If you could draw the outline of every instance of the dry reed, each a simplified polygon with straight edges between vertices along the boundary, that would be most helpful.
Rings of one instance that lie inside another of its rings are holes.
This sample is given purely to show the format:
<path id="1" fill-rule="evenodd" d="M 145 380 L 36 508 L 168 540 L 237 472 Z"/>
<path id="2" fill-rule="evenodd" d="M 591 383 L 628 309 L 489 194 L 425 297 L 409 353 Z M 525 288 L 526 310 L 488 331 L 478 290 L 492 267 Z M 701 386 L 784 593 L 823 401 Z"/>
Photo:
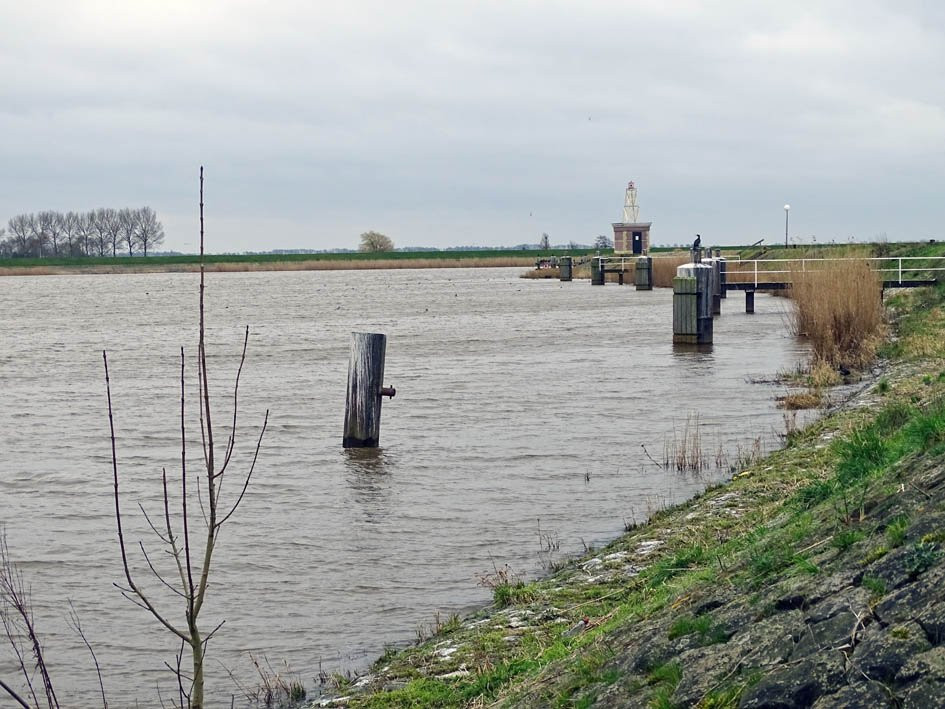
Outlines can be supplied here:
<path id="1" fill-rule="evenodd" d="M 654 256 L 652 259 L 652 281 L 653 287 L 664 287 L 671 288 L 673 285 L 673 279 L 676 275 L 677 267 L 690 261 L 690 257 L 688 253 L 674 253 L 663 256 Z"/>
<path id="2" fill-rule="evenodd" d="M 707 460 L 702 445 L 699 414 L 689 413 L 680 436 L 674 425 L 672 442 L 664 441 L 663 467 L 668 470 L 674 467 L 677 472 L 689 472 L 700 473 L 708 467 Z"/>
<path id="3" fill-rule="evenodd" d="M 227 262 L 206 264 L 205 272 L 305 271 L 320 270 L 371 270 L 394 269 L 461 268 L 516 267 L 534 265 L 534 259 L 530 257 L 497 257 L 490 258 L 436 259 L 319 260 L 267 262 Z M 0 267 L 0 276 L 82 274 L 118 274 L 141 273 L 197 272 L 201 269 L 198 263 L 175 264 L 163 264 L 150 265 L 116 265 L 61 266 Z"/>
<path id="4" fill-rule="evenodd" d="M 877 274 L 871 270 L 867 262 L 860 260 L 825 262 L 820 269 L 803 271 L 798 268 L 792 274 L 792 296 L 795 306 L 793 315 L 792 328 L 795 334 L 804 335 L 810 340 L 814 360 L 825 362 L 833 368 L 861 368 L 873 360 L 884 329 L 881 283 Z"/>
<path id="5" fill-rule="evenodd" d="M 552 268 L 534 269 L 523 272 L 520 276 L 521 278 L 530 279 L 560 279 L 560 270 L 557 266 Z"/>

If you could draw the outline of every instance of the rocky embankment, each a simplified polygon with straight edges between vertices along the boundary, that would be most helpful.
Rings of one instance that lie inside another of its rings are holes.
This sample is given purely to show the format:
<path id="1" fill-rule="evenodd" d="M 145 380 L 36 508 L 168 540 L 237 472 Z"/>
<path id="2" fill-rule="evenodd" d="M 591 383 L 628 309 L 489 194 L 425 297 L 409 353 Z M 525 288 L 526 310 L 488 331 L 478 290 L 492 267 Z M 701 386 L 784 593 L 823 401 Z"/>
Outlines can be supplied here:
<path id="1" fill-rule="evenodd" d="M 659 513 L 601 550 L 573 562 L 549 578 L 526 584 L 505 568 L 486 580 L 493 586 L 495 604 L 470 618 L 449 620 L 426 643 L 382 657 L 371 672 L 351 683 L 341 682 L 331 698 L 321 698 L 313 706 L 442 706 L 759 707 L 945 707 L 945 410 L 945 316 L 939 299 L 915 316 L 925 319 L 901 337 L 885 375 L 846 406 L 789 437 L 785 448 L 736 473 L 733 480 L 685 504 Z"/>

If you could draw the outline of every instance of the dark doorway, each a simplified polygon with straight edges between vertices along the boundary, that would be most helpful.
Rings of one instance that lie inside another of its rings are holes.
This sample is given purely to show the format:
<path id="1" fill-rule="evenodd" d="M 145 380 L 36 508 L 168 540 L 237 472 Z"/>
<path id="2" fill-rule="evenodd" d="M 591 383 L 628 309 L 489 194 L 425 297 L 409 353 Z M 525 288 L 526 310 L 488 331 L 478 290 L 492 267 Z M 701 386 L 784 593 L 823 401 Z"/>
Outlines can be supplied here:
<path id="1" fill-rule="evenodd" d="M 632 234 L 632 253 L 636 255 L 642 254 L 643 250 L 642 237 L 642 232 L 638 231 L 634 231 Z"/>

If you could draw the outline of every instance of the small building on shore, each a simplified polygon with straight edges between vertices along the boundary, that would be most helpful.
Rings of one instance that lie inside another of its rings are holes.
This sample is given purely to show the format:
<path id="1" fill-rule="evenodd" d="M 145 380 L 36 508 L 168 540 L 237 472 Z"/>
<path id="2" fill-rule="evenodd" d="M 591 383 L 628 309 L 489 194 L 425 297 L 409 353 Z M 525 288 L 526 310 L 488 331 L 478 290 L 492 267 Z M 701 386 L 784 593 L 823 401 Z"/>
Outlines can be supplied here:
<path id="1" fill-rule="evenodd" d="M 614 232 L 614 254 L 619 255 L 647 255 L 650 247 L 650 230 L 652 223 L 639 221 L 639 206 L 637 200 L 637 190 L 634 182 L 629 181 L 625 194 L 625 202 L 623 212 L 623 221 L 612 224 Z"/>

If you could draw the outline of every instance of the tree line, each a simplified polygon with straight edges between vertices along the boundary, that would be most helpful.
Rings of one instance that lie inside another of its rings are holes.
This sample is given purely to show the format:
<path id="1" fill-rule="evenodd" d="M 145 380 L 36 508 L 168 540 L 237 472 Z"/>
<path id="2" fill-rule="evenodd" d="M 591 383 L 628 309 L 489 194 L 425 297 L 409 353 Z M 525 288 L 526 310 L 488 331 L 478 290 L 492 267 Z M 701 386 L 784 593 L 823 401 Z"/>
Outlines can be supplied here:
<path id="1" fill-rule="evenodd" d="M 149 251 L 163 243 L 165 236 L 163 226 L 152 208 L 146 206 L 141 208 L 101 208 L 88 211 L 63 213 L 50 210 L 14 216 L 8 222 L 6 229 L 0 228 L 0 257 L 99 257 L 142 254 L 147 257 Z"/>

